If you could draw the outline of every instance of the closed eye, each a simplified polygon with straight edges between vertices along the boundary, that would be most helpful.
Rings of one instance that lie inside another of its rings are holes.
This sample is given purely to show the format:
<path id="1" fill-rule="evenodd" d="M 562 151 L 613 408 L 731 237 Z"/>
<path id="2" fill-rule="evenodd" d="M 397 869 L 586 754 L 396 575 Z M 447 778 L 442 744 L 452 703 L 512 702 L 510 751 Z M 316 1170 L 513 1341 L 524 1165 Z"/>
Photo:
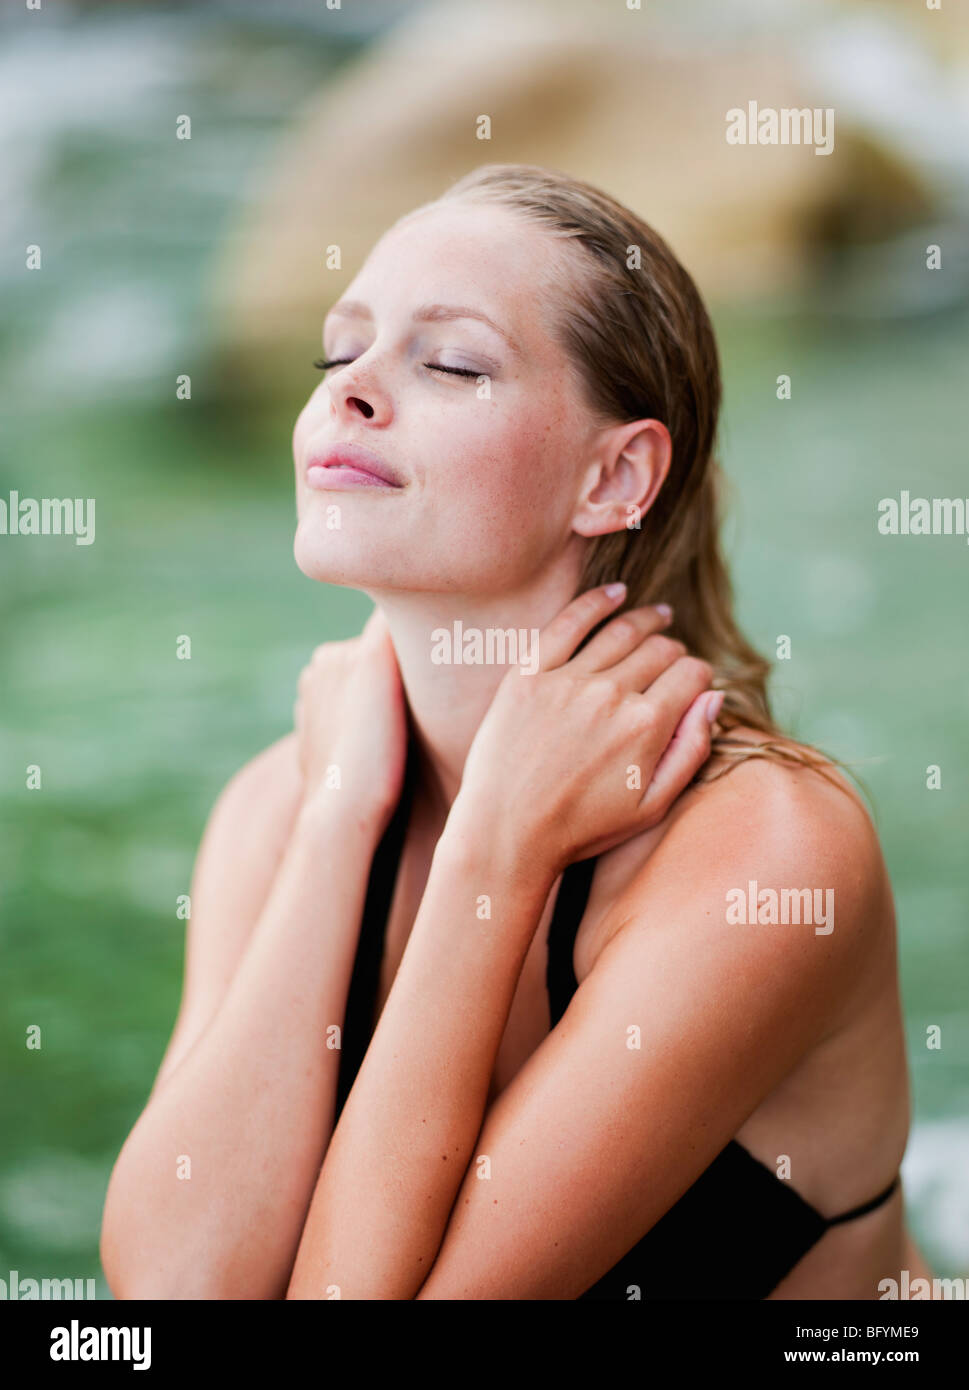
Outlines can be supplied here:
<path id="1" fill-rule="evenodd" d="M 465 377 L 476 377 L 482 374 L 478 370 L 449 367 L 438 364 L 424 363 L 425 367 L 433 371 Z M 313 365 L 321 370 L 327 370 L 336 366 L 348 364 L 356 359 L 315 359 Z"/>
<path id="2" fill-rule="evenodd" d="M 476 370 L 448 367 L 430 363 L 424 363 L 423 365 L 431 370 L 466 377 L 476 377 L 482 374 Z"/>

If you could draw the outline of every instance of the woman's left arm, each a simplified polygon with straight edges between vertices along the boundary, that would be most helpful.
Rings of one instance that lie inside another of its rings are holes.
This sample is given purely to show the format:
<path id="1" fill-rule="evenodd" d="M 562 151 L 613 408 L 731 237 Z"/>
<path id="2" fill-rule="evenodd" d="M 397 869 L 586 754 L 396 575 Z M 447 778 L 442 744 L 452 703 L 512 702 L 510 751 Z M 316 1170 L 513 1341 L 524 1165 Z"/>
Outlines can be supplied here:
<path id="1" fill-rule="evenodd" d="M 845 798 L 844 812 L 814 800 L 813 774 L 753 765 L 710 787 L 691 813 L 683 816 L 611 909 L 602 931 L 608 942 L 560 1021 L 484 1114 L 488 1082 L 529 933 L 526 913 L 540 911 L 541 888 L 528 899 L 529 866 L 522 860 L 504 865 L 464 844 L 437 856 L 423 905 L 381 1020 L 323 1167 L 288 1297 L 392 1299 L 574 1299 L 615 1264 L 699 1176 L 761 1101 L 828 1030 L 862 965 L 877 848 Z M 729 891 L 761 886 L 829 889 L 838 912 L 831 932 L 806 924 L 741 924 L 728 917 Z M 476 916 L 478 894 L 492 896 L 492 919 Z"/>
<path id="2" fill-rule="evenodd" d="M 561 1019 L 489 1108 L 433 1266 L 415 1297 L 422 1299 L 575 1299 L 608 1271 L 671 1208 L 804 1055 L 841 1026 L 871 957 L 884 888 L 877 839 L 863 811 L 811 772 L 752 762 L 708 787 L 674 826 L 612 906 L 597 933 L 606 942 Z M 755 899 L 763 889 L 812 889 L 812 920 L 740 921 L 739 892 L 749 901 L 752 883 Z M 817 889 L 826 921 L 814 915 Z"/>

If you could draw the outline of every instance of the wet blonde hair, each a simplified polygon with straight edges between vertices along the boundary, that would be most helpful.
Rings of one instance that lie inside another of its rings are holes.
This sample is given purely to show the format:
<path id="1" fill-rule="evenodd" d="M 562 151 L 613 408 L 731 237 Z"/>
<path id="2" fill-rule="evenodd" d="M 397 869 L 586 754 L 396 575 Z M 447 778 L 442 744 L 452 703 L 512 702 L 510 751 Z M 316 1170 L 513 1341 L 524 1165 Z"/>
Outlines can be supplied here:
<path id="1" fill-rule="evenodd" d="M 725 772 L 742 759 L 764 757 L 816 768 L 838 761 L 787 740 L 774 721 L 766 688 L 770 665 L 741 634 L 734 617 L 731 582 L 720 550 L 719 517 L 722 477 L 714 451 L 722 391 L 718 350 L 709 316 L 693 280 L 661 237 L 639 217 L 599 189 L 554 169 L 520 164 L 491 164 L 478 167 L 455 183 L 436 201 L 471 200 L 511 208 L 576 250 L 574 271 L 554 310 L 555 333 L 576 368 L 592 414 L 609 424 L 651 418 L 664 422 L 672 439 L 672 459 L 667 479 L 637 527 L 591 539 L 577 592 L 620 579 L 629 587 L 624 608 L 664 601 L 674 606 L 672 634 L 714 667 L 714 683 L 725 695 L 712 752 L 726 757 Z M 750 726 L 767 737 L 758 743 L 730 737 L 731 728 Z"/>

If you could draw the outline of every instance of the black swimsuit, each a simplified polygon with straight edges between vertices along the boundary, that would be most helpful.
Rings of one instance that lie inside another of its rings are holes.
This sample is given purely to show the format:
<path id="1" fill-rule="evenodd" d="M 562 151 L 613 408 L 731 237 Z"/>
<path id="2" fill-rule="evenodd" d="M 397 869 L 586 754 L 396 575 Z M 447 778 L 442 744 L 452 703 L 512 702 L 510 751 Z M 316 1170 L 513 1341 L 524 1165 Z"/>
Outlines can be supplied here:
<path id="1" fill-rule="evenodd" d="M 687 1191 L 613 1267 L 579 1297 L 583 1299 L 764 1299 L 830 1227 L 866 1214 L 887 1201 L 899 1185 L 899 1174 L 877 1197 L 836 1217 L 826 1218 L 736 1141 L 732 1139 Z M 349 992 L 340 1060 L 336 1116 L 340 1114 L 372 1036 L 384 939 L 413 791 L 415 760 L 410 752 L 401 800 L 374 855 L 357 951 Z M 578 985 L 572 963 L 574 941 L 589 895 L 596 859 L 592 858 L 569 865 L 562 876 L 548 933 L 547 983 L 552 1029 L 558 1023 Z"/>

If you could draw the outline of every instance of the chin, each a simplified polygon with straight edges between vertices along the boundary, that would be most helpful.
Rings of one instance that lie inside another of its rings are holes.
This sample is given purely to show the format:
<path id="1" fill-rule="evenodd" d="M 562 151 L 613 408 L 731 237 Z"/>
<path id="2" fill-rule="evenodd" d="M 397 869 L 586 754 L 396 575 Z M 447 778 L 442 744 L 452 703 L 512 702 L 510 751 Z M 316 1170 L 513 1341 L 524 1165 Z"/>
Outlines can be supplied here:
<path id="1" fill-rule="evenodd" d="M 381 542 L 375 537 L 369 536 L 364 540 L 345 531 L 339 532 L 321 529 L 317 521 L 310 525 L 305 518 L 299 524 L 294 537 L 293 554 L 297 566 L 305 576 L 318 582 L 363 590 L 407 586 L 408 575 L 391 575 L 380 562 Z"/>
<path id="2" fill-rule="evenodd" d="M 357 587 L 371 577 L 364 556 L 354 556 L 353 547 L 346 544 L 346 538 L 340 537 L 334 543 L 334 534 L 330 532 L 321 534 L 318 527 L 308 527 L 302 523 L 297 528 L 294 539 L 293 553 L 296 564 L 305 576 L 323 583 Z"/>

